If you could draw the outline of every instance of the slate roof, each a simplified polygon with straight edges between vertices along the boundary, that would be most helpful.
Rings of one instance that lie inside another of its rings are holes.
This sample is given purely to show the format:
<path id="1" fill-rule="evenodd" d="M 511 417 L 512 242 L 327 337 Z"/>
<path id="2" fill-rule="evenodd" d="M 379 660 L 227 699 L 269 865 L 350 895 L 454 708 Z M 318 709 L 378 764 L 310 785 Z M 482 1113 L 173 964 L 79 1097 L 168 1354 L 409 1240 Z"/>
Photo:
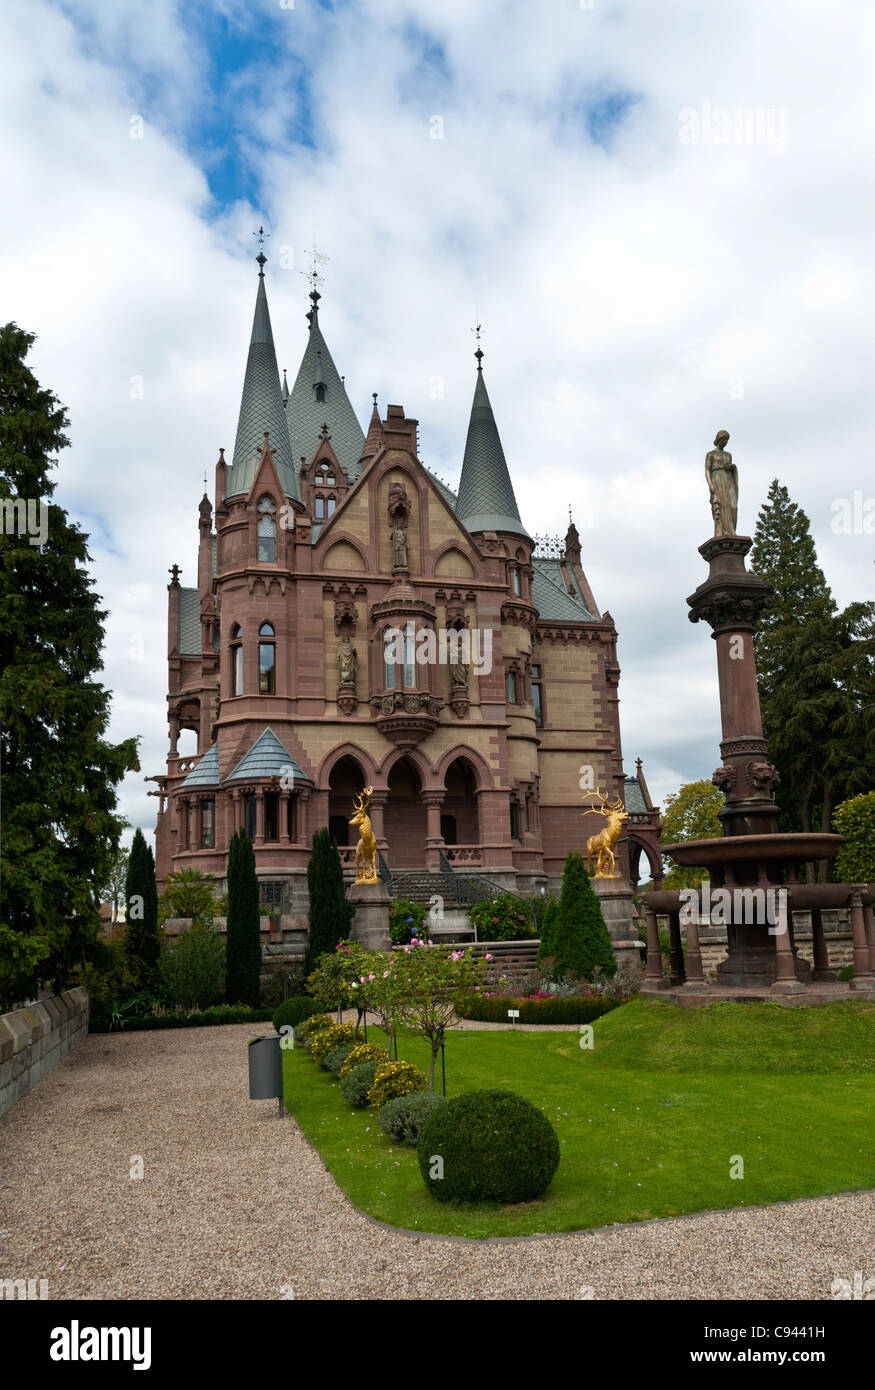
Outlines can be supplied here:
<path id="1" fill-rule="evenodd" d="M 300 458 L 311 459 L 319 444 L 323 424 L 327 424 L 332 446 L 338 461 L 348 472 L 350 483 L 361 474 L 360 462 L 364 447 L 365 437 L 321 331 L 318 320 L 318 308 L 314 307 L 309 314 L 310 326 L 307 345 L 293 386 L 286 403 L 286 421 L 291 453 L 294 460 L 296 471 L 300 471 Z M 320 379 L 325 387 L 325 400 L 320 402 L 316 398 L 315 385 Z"/>
<path id="2" fill-rule="evenodd" d="M 456 512 L 470 532 L 501 531 L 530 538 L 521 521 L 509 473 L 481 367 L 479 364 L 464 455 Z"/>
<path id="3" fill-rule="evenodd" d="M 238 780 L 249 780 L 278 777 L 284 774 L 288 777 L 290 770 L 294 779 L 310 781 L 298 764 L 269 726 L 268 726 L 229 775 L 224 779 L 226 783 Z"/>
<path id="4" fill-rule="evenodd" d="M 548 621 L 596 621 L 595 617 L 588 609 L 579 591 L 572 598 L 563 580 L 558 559 L 536 557 L 532 561 L 533 568 L 532 601 L 542 619 Z"/>
<path id="5" fill-rule="evenodd" d="M 200 656 L 202 652 L 202 634 L 199 592 L 197 588 L 180 587 L 179 594 L 179 652 L 181 656 Z"/>
<path id="6" fill-rule="evenodd" d="M 203 756 L 198 764 L 186 778 L 182 784 L 183 787 L 206 786 L 219 785 L 219 765 L 218 744 L 214 743 L 211 747 Z"/>
<path id="7" fill-rule="evenodd" d="M 629 813 L 646 814 L 648 809 L 645 803 L 642 790 L 637 778 L 626 776 L 624 780 L 624 802 L 625 808 Z"/>
<path id="8" fill-rule="evenodd" d="M 265 431 L 269 433 L 278 478 L 285 495 L 300 501 L 300 488 L 289 437 L 264 281 L 263 271 L 259 275 L 255 309 L 231 469 L 228 473 L 225 492 L 228 497 L 248 492 L 254 480 Z"/>

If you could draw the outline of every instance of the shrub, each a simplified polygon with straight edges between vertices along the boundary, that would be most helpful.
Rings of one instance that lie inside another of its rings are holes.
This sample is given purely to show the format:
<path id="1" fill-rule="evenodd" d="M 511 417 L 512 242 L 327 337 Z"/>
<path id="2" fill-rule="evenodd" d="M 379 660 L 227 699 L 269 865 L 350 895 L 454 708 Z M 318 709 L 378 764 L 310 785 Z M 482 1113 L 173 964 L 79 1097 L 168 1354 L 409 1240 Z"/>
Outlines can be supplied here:
<path id="1" fill-rule="evenodd" d="M 405 1096 L 413 1092 L 425 1090 L 427 1086 L 426 1076 L 417 1068 L 404 1060 L 387 1061 L 380 1065 L 375 1075 L 373 1084 L 368 1094 L 368 1105 L 372 1111 L 377 1112 L 390 1100 L 400 1096 Z"/>
<path id="2" fill-rule="evenodd" d="M 227 992 L 229 1003 L 240 999 L 254 1007 L 258 1005 L 260 992 L 260 974 L 262 955 L 260 932 L 259 892 L 252 841 L 244 830 L 237 830 L 231 838 L 227 867 L 228 903 L 226 930 L 227 952 Z"/>
<path id="3" fill-rule="evenodd" d="M 425 1125 L 435 1108 L 445 1103 L 443 1098 L 430 1091 L 419 1091 L 390 1100 L 381 1107 L 378 1116 L 378 1122 L 386 1134 L 396 1142 L 415 1146 Z"/>
<path id="4" fill-rule="evenodd" d="M 617 1007 L 621 1001 L 607 997 L 556 996 L 528 999 L 509 996 L 488 996 L 474 995 L 458 999 L 456 1007 L 459 1017 L 477 1021 L 508 1023 L 508 1009 L 518 1009 L 520 1016 L 517 1022 L 536 1024 L 579 1024 L 591 1022 Z"/>
<path id="5" fill-rule="evenodd" d="M 540 928 L 540 938 L 537 959 L 539 964 L 546 958 L 551 958 L 555 955 L 554 942 L 555 938 L 556 916 L 558 908 L 558 901 L 552 895 L 547 901 L 542 914 Z"/>
<path id="6" fill-rule="evenodd" d="M 469 920 L 476 926 L 478 939 L 488 941 L 499 941 L 535 938 L 536 932 L 529 904 L 510 894 L 503 894 L 493 899 L 474 903 L 468 909 Z"/>
<path id="7" fill-rule="evenodd" d="M 225 993 L 226 960 L 225 945 L 220 935 L 207 926 L 197 924 L 167 943 L 162 951 L 159 965 L 160 977 L 171 1003 L 190 1009 L 206 1008 L 220 1001 Z"/>
<path id="8" fill-rule="evenodd" d="M 854 978 L 854 968 L 853 964 L 848 964 L 838 972 L 836 977 L 839 982 L 848 982 Z"/>
<path id="9" fill-rule="evenodd" d="M 309 903 L 308 926 L 309 932 L 304 964 L 304 978 L 313 971 L 320 956 L 326 952 L 333 952 L 340 940 L 348 936 L 355 908 L 347 899 L 338 849 L 326 827 L 314 832 L 307 872 Z"/>
<path id="10" fill-rule="evenodd" d="M 376 1073 L 382 1063 L 375 1060 L 363 1062 L 341 1079 L 340 1085 L 342 1094 L 353 1108 L 363 1108 L 367 1105 L 369 1092 L 374 1082 Z"/>
<path id="11" fill-rule="evenodd" d="M 846 837 L 846 843 L 839 848 L 835 860 L 835 873 L 840 882 L 863 883 L 875 882 L 875 790 L 846 800 L 836 807 L 833 816 L 834 830 Z"/>
<path id="12" fill-rule="evenodd" d="M 390 939 L 393 945 L 409 944 L 413 935 L 421 938 L 423 926 L 428 915 L 428 909 L 422 905 L 401 898 L 394 900 L 390 913 L 389 925 Z"/>
<path id="13" fill-rule="evenodd" d="M 617 969 L 609 934 L 602 915 L 601 908 L 580 853 L 572 852 L 567 857 L 563 875 L 562 890 L 554 925 L 551 929 L 553 936 L 552 944 L 558 973 L 571 973 L 582 978 L 590 978 L 597 966 L 610 975 Z"/>
<path id="14" fill-rule="evenodd" d="M 354 1047 L 346 1059 L 340 1071 L 341 1079 L 367 1061 L 374 1061 L 379 1064 L 388 1060 L 388 1050 L 375 1044 L 363 1043 Z"/>
<path id="15" fill-rule="evenodd" d="M 351 1044 L 345 1044 L 334 1048 L 325 1058 L 323 1065 L 326 1070 L 335 1074 L 339 1074 L 344 1061 L 349 1057 L 350 1053 L 354 1050 Z"/>
<path id="16" fill-rule="evenodd" d="M 299 1025 L 294 1026 L 296 1044 L 303 1044 L 320 1032 L 333 1026 L 333 1021 L 326 1013 L 312 1015 Z"/>
<path id="17" fill-rule="evenodd" d="M 533 1200 L 548 1188 L 560 1161 L 560 1145 L 554 1128 L 543 1112 L 527 1100 L 511 1092 L 498 1089 L 469 1092 L 448 1101 L 436 1108 L 424 1127 L 417 1146 L 419 1166 L 428 1190 L 441 1202 L 471 1202 L 494 1201 L 507 1204 Z"/>
<path id="18" fill-rule="evenodd" d="M 355 1040 L 355 1029 L 353 1024 L 332 1024 L 328 1027 L 320 1030 L 312 1039 L 309 1050 L 314 1060 L 321 1066 L 331 1051 L 344 1045 L 354 1046 Z"/>
<path id="19" fill-rule="evenodd" d="M 300 995 L 289 999 L 280 1004 L 273 1014 L 272 1019 L 275 1028 L 278 1033 L 284 1025 L 295 1028 L 319 1012 L 320 1006 L 319 1002 L 308 996 Z"/>

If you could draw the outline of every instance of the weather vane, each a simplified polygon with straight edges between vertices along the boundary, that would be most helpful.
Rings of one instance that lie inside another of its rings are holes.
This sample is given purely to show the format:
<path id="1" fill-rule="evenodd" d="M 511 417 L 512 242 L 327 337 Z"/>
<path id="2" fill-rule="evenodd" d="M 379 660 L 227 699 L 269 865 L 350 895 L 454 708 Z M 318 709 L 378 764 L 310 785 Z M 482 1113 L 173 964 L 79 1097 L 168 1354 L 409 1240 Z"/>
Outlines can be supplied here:
<path id="1" fill-rule="evenodd" d="M 330 258 L 325 254 L 320 252 L 314 244 L 308 253 L 310 261 L 310 268 L 307 272 L 302 270 L 298 272 L 303 275 L 309 280 L 311 287 L 311 294 L 318 293 L 317 286 L 324 283 L 324 277 L 318 273 L 318 267 L 327 264 Z"/>
<path id="2" fill-rule="evenodd" d="M 260 274 L 263 274 L 263 267 L 267 259 L 263 252 L 264 241 L 265 237 L 271 235 L 264 232 L 263 226 L 260 226 L 257 232 L 252 233 L 259 238 L 259 253 L 256 258 L 257 262 L 260 267 Z"/>
<path id="3" fill-rule="evenodd" d="M 471 329 L 475 336 L 477 346 L 474 354 L 478 364 L 478 371 L 482 370 L 482 360 L 484 353 L 480 347 L 481 331 L 482 324 L 478 323 L 475 327 Z"/>

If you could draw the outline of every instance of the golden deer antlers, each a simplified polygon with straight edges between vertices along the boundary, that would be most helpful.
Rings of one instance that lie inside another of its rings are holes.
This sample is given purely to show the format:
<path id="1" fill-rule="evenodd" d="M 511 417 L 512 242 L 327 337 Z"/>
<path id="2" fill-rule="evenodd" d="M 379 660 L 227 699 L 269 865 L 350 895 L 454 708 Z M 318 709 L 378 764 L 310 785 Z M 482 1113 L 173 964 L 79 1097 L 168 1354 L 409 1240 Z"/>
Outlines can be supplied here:
<path id="1" fill-rule="evenodd" d="M 588 808 L 585 814 L 591 811 L 607 816 L 613 813 L 622 812 L 624 809 L 621 796 L 617 793 L 612 803 L 608 802 L 607 794 L 602 794 L 598 787 L 595 792 L 591 791 L 584 796 L 597 797 L 602 804 Z"/>
<path id="2" fill-rule="evenodd" d="M 373 793 L 373 788 L 369 787 L 364 789 L 358 796 L 353 798 L 354 802 L 354 809 L 357 814 L 362 814 L 367 810 Z M 367 801 L 363 800 L 367 796 Z"/>

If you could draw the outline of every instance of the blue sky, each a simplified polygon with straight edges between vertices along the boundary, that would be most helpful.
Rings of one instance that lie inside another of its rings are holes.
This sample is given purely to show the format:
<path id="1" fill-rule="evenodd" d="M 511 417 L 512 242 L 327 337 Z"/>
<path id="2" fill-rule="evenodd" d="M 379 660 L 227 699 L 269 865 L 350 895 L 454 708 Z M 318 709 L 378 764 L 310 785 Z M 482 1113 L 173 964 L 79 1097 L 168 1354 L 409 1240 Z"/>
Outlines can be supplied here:
<path id="1" fill-rule="evenodd" d="M 267 228 L 267 285 L 280 364 L 294 374 L 305 345 L 307 247 L 326 253 L 321 324 L 363 424 L 375 390 L 419 419 L 423 460 L 451 483 L 458 479 L 474 380 L 472 325 L 482 321 L 486 374 L 521 512 L 531 533 L 564 532 L 569 502 L 580 519 L 584 565 L 597 600 L 619 626 L 621 717 L 627 770 L 640 755 L 656 796 L 717 766 L 719 727 L 712 643 L 686 620 L 685 598 L 703 578 L 697 547 L 711 528 L 702 462 L 718 427 L 727 427 L 740 476 L 740 524 L 750 531 L 773 476 L 809 514 L 820 561 L 840 603 L 872 596 L 872 535 L 833 533 L 831 504 L 873 485 L 872 105 L 868 98 L 875 11 L 865 0 L 844 0 L 828 21 L 816 0 L 739 0 L 733 6 L 601 0 L 480 0 L 378 0 L 365 4 L 201 3 L 9 0 L 0 13 L 0 130 L 7 208 L 0 234 L 0 289 L 5 314 L 39 334 L 32 365 L 70 408 L 72 442 L 58 473 L 58 498 L 90 532 L 97 586 L 108 609 L 105 682 L 114 690 L 112 735 L 142 734 L 144 771 L 160 772 L 166 753 L 166 581 L 172 562 L 192 581 L 202 477 L 233 442 L 255 289 L 255 228 Z M 762 138 L 714 139 L 713 111 L 760 113 Z M 122 804 L 135 825 L 155 823 L 142 778 L 127 779 Z"/>

